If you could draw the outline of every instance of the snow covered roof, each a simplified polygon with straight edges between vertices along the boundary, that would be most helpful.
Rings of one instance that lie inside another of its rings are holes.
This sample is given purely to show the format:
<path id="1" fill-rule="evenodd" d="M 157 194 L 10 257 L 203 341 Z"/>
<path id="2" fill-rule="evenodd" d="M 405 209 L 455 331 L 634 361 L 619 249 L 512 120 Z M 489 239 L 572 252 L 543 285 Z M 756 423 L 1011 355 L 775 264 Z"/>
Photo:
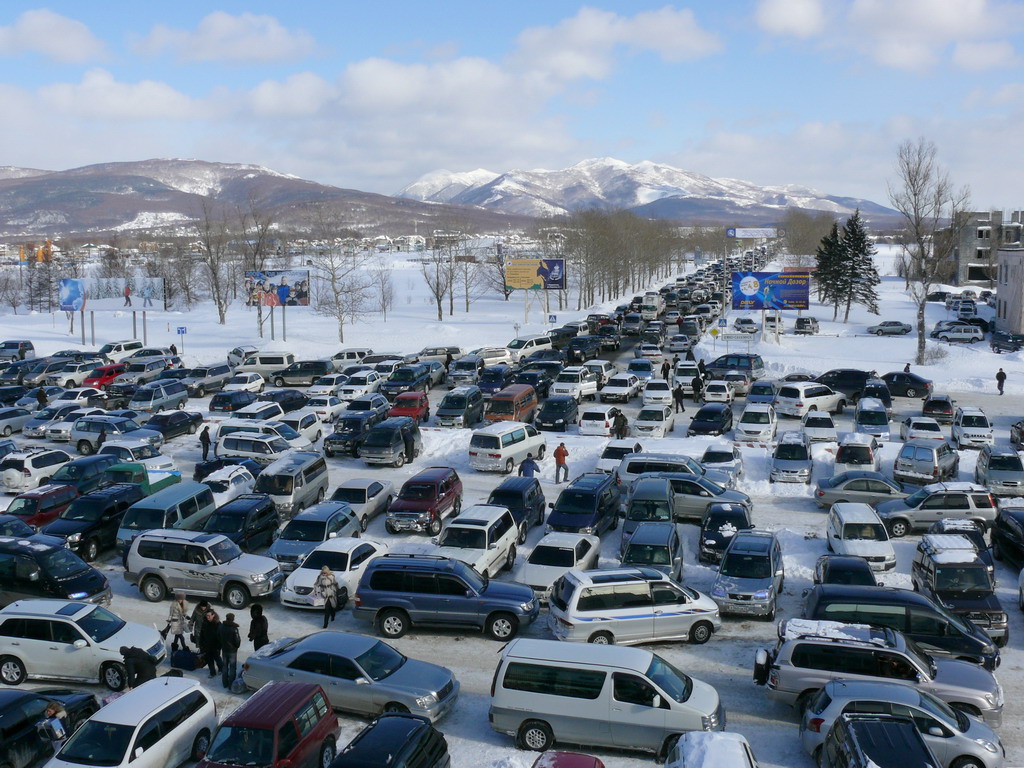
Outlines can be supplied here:
<path id="1" fill-rule="evenodd" d="M 977 559 L 977 550 L 973 543 L 965 536 L 958 534 L 925 534 L 921 539 L 920 549 L 930 549 L 932 558 L 936 564 L 974 563 Z"/>
<path id="2" fill-rule="evenodd" d="M 792 618 L 780 623 L 778 631 L 780 639 L 787 640 L 797 639 L 801 637 L 815 637 L 863 642 L 871 642 L 875 639 L 872 635 L 873 631 L 872 627 L 862 624 L 851 624 L 834 621 Z"/>
<path id="3" fill-rule="evenodd" d="M 970 492 L 989 493 L 986 487 L 977 484 L 968 482 L 941 482 L 931 484 L 924 486 L 924 490 L 929 492 L 948 491 L 963 491 Z"/>

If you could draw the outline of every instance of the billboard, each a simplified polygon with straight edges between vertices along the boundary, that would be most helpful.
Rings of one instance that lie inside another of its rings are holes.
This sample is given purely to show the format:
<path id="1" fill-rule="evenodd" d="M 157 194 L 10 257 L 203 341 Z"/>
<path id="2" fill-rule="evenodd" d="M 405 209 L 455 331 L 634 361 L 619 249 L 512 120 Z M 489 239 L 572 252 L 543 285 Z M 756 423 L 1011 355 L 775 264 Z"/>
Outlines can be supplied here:
<path id="1" fill-rule="evenodd" d="M 506 262 L 506 290 L 520 289 L 525 290 L 564 290 L 566 286 L 565 259 L 511 259 Z"/>
<path id="2" fill-rule="evenodd" d="M 164 293 L 164 283 L 162 278 L 150 277 L 132 277 L 130 278 L 62 278 L 59 282 L 59 303 L 61 311 L 101 311 L 163 309 Z"/>
<path id="3" fill-rule="evenodd" d="M 806 272 L 732 272 L 732 308 L 743 310 L 776 309 L 780 310 L 793 309 L 809 309 L 810 275 Z"/>
<path id="4" fill-rule="evenodd" d="M 786 231 L 772 227 L 770 228 L 726 228 L 726 234 L 727 238 L 746 239 L 774 238 L 784 236 Z"/>
<path id="5" fill-rule="evenodd" d="M 249 271 L 245 272 L 243 294 L 246 298 L 246 306 L 279 306 L 308 307 L 310 302 L 310 278 L 308 269 L 281 269 L 277 270 Z"/>

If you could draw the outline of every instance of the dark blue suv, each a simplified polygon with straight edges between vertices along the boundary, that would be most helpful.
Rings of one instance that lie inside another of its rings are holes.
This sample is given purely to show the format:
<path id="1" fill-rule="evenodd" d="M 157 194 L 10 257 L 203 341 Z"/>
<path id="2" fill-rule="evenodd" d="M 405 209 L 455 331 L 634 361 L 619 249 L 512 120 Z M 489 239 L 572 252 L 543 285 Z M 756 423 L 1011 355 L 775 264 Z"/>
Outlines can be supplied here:
<path id="1" fill-rule="evenodd" d="M 488 398 L 512 383 L 517 369 L 507 365 L 496 365 L 485 368 L 481 373 L 477 383 L 486 398 Z"/>
<path id="2" fill-rule="evenodd" d="M 364 411 L 345 411 L 335 422 L 334 431 L 323 439 L 323 450 L 328 457 L 332 457 L 338 454 L 348 454 L 354 457 L 359 457 L 359 449 L 366 435 L 372 426 L 384 420 L 385 415 L 378 410 L 368 410 Z"/>
<path id="3" fill-rule="evenodd" d="M 411 391 L 420 391 L 426 393 L 430 388 L 430 372 L 428 366 L 420 364 L 402 366 L 395 370 L 388 379 L 380 385 L 379 392 L 391 401 L 399 394 Z"/>
<path id="4" fill-rule="evenodd" d="M 505 642 L 514 638 L 521 626 L 531 624 L 538 617 L 539 605 L 531 587 L 521 583 L 490 580 L 462 561 L 440 556 L 387 554 L 370 561 L 360 580 L 354 600 L 354 617 L 374 622 L 379 634 L 392 639 L 402 637 L 411 626 L 419 624 L 443 627 L 473 627 L 483 631 L 493 639 Z"/>
<path id="5" fill-rule="evenodd" d="M 595 473 L 582 474 L 563 489 L 555 503 L 549 505 L 551 509 L 546 528 L 548 532 L 563 532 L 599 535 L 607 530 L 614 530 L 618 527 L 621 493 L 613 474 Z"/>

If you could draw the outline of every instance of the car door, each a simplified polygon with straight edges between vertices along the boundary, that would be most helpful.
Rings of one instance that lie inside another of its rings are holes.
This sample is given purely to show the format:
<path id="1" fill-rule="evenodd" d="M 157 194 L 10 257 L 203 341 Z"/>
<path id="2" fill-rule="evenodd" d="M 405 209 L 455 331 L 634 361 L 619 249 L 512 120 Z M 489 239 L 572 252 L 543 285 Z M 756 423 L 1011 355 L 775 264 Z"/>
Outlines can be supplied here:
<path id="1" fill-rule="evenodd" d="M 16 705 L 10 706 L 0 716 L 0 729 L 3 739 L 0 755 L 6 756 L 5 764 L 13 768 L 29 768 L 35 765 L 39 765 L 52 754 L 49 742 L 41 737 L 36 726 L 43 720 L 48 700 L 42 696 L 31 696 L 25 698 Z"/>
<path id="2" fill-rule="evenodd" d="M 927 528 L 933 523 L 946 517 L 960 519 L 964 517 L 963 512 L 953 512 L 948 499 L 954 494 L 934 493 L 923 501 L 918 508 L 918 514 L 914 516 L 913 528 Z M 965 499 L 963 509 L 969 509 Z"/>
<path id="3" fill-rule="evenodd" d="M 97 667 L 96 662 L 87 639 L 73 623 L 56 620 L 47 620 L 51 641 L 49 648 L 52 667 L 61 670 L 61 674 L 72 678 L 89 679 L 96 675 Z M 81 648 L 74 646 L 79 640 L 87 643 Z"/>
<path id="4" fill-rule="evenodd" d="M 376 544 L 369 542 L 364 542 L 355 547 L 350 554 L 348 568 L 348 570 L 344 576 L 345 583 L 348 588 L 349 595 L 353 595 L 367 564 L 379 552 Z"/>
<path id="5" fill-rule="evenodd" d="M 711 498 L 710 493 L 695 482 L 684 479 L 673 479 L 672 483 L 675 494 L 675 515 L 677 522 L 702 518 Z"/>
<path id="6" fill-rule="evenodd" d="M 184 547 L 184 563 L 181 567 L 185 589 L 203 593 L 215 595 L 219 593 L 219 583 L 222 575 L 213 558 L 205 547 L 193 544 L 189 544 Z M 179 545 L 164 545 L 168 546 L 181 546 Z"/>
<path id="7" fill-rule="evenodd" d="M 146 720 L 138 729 L 135 737 L 131 744 L 129 755 L 133 756 L 141 750 L 141 754 L 146 756 L 142 764 L 149 766 L 163 766 L 175 764 L 181 761 L 172 760 L 171 750 L 172 738 L 161 738 L 160 720 L 163 713 L 159 712 Z M 133 761 L 138 758 L 129 757 Z"/>
<path id="8" fill-rule="evenodd" d="M 681 638 L 686 637 L 694 620 L 694 615 L 689 606 L 689 599 L 683 591 L 674 585 L 663 583 L 656 583 L 651 585 L 652 600 L 654 611 L 654 623 L 653 630 L 655 639 Z"/>
<path id="9" fill-rule="evenodd" d="M 441 624 L 470 625 L 478 625 L 482 623 L 484 617 L 480 615 L 478 605 L 479 597 L 468 588 L 466 584 L 456 577 L 448 575 L 443 575 L 435 577 L 437 592 L 437 604 L 438 608 L 435 618 L 431 620 Z"/>
<path id="10" fill-rule="evenodd" d="M 951 751 L 954 747 L 953 740 L 953 732 L 944 724 L 926 712 L 918 708 L 900 704 L 892 703 L 890 712 L 894 715 L 910 718 L 914 723 L 922 737 L 931 749 L 940 765 L 948 765 L 956 755 Z"/>
<path id="11" fill-rule="evenodd" d="M 344 708 L 345 698 L 341 689 L 330 687 L 331 669 L 331 655 L 324 652 L 314 651 L 306 651 L 291 661 L 277 674 L 273 665 L 267 665 L 269 681 L 280 680 L 321 685 L 327 693 L 332 706 L 338 708 Z"/>
<path id="12" fill-rule="evenodd" d="M 637 675 L 624 672 L 613 672 L 613 693 L 609 705 L 609 717 L 613 742 L 616 746 L 647 749 L 657 752 L 664 740 L 668 704 L 649 681 Z"/>

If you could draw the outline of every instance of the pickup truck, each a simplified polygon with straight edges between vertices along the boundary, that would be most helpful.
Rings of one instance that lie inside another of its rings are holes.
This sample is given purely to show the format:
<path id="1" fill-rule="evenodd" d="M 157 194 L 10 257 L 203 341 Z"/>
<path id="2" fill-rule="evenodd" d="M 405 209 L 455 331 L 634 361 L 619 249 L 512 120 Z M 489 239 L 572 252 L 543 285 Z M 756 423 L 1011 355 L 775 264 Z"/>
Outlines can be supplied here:
<path id="1" fill-rule="evenodd" d="M 146 496 L 150 495 L 169 486 L 181 482 L 181 473 L 177 470 L 161 470 L 149 468 L 143 464 L 134 462 L 125 462 L 109 466 L 105 472 L 110 483 L 130 483 L 139 485 Z"/>

